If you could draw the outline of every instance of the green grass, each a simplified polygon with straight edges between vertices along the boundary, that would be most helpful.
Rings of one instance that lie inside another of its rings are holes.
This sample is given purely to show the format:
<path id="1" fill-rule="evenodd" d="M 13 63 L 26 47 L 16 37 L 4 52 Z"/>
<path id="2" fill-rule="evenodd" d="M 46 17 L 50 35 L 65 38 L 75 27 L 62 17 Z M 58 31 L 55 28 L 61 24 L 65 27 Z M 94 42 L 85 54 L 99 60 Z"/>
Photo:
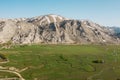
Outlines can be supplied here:
<path id="1" fill-rule="evenodd" d="M 91 78 L 91 80 L 99 80 L 97 79 L 104 80 L 118 80 L 116 79 L 120 78 L 120 46 L 112 45 L 107 46 L 97 45 L 33 45 L 29 46 L 17 46 L 13 48 L 9 49 L 2 49 L 0 52 L 0 53 L 5 54 L 10 61 L 9 63 L 4 64 L 0 64 L 0 65 L 5 66 L 13 66 L 20 69 L 27 67 L 29 68 L 25 71 L 21 73 L 23 77 L 27 80 L 34 80 L 35 78 L 39 80 L 86 80 L 89 78 Z M 94 60 L 103 60 L 106 62 L 102 63 L 93 63 Z M 5 75 L 5 73 L 0 73 L 0 75 Z"/>
<path id="2" fill-rule="evenodd" d="M 18 77 L 16 75 L 9 73 L 4 72 L 0 72 L 0 78 L 9 77 Z"/>

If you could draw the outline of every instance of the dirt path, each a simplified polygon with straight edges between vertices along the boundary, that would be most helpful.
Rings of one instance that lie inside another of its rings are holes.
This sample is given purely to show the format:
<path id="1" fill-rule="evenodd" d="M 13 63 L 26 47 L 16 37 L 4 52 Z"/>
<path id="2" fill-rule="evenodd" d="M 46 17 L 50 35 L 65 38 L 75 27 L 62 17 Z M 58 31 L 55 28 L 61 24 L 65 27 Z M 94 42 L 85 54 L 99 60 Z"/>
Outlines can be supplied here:
<path id="1" fill-rule="evenodd" d="M 20 73 L 14 71 L 8 70 L 0 70 L 0 72 L 7 72 L 12 73 L 16 75 L 21 79 L 19 80 L 25 80 L 21 75 Z"/>
<path id="2" fill-rule="evenodd" d="M 18 76 L 20 80 L 25 80 L 21 75 L 20 73 L 14 70 L 5 69 L 5 67 L 4 67 L 0 69 L 0 72 L 6 72 L 14 74 Z M 7 61 L 1 62 L 0 63 L 1 64 L 10 62 L 9 61 L 8 59 Z M 25 67 L 25 69 L 26 69 L 26 68 Z"/>

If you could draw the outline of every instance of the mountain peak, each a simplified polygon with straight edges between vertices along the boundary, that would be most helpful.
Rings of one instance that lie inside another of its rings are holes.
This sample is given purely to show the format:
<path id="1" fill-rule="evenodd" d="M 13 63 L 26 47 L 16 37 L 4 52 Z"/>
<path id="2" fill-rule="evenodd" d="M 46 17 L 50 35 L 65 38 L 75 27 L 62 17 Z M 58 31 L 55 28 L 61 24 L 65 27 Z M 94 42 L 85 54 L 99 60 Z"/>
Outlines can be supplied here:
<path id="1" fill-rule="evenodd" d="M 59 22 L 66 20 L 68 20 L 68 19 L 59 15 L 49 14 L 50 15 L 37 16 L 38 17 L 28 18 L 27 21 L 30 22 L 34 22 L 34 21 L 38 22 L 39 20 L 40 25 L 45 24 L 47 24 Z"/>

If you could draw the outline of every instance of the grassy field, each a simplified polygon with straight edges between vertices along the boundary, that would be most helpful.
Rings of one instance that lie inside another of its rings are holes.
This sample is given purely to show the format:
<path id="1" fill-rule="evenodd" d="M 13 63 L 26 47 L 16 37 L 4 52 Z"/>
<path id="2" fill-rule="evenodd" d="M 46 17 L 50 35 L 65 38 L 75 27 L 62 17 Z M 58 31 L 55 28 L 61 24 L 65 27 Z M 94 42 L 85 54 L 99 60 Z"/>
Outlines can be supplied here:
<path id="1" fill-rule="evenodd" d="M 0 64 L 2 66 L 13 66 L 19 69 L 24 69 L 22 68 L 28 67 L 28 69 L 20 73 L 26 80 L 120 80 L 120 46 L 112 45 L 107 46 L 103 45 L 33 45 L 31 46 L 17 46 L 13 48 L 9 49 L 4 49 L 0 50 L 0 53 L 4 54 L 9 60 L 10 62 L 4 64 Z M 16 76 L 8 73 L 4 73 L 0 72 L 0 77 L 6 76 L 11 77 Z"/>

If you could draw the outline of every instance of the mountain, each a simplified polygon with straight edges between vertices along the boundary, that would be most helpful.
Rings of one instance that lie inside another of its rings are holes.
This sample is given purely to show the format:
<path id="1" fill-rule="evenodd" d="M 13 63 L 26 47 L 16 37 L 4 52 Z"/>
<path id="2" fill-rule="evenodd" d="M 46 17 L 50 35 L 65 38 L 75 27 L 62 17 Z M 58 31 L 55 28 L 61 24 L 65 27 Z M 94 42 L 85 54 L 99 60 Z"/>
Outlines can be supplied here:
<path id="1" fill-rule="evenodd" d="M 119 38 L 120 38 L 120 27 L 112 26 L 114 27 L 108 27 L 108 29 L 112 31 L 114 35 L 115 36 Z"/>
<path id="2" fill-rule="evenodd" d="M 114 36 L 111 30 L 104 27 L 105 26 L 100 26 L 100 25 L 95 23 L 88 20 L 76 20 L 70 19 L 57 15 L 49 14 L 51 15 L 47 15 L 30 18 L 26 18 L 12 19 L 0 19 L 0 43 L 6 43 L 10 41 L 11 42 L 15 44 L 28 44 L 35 43 L 56 44 L 97 44 L 101 43 L 114 44 L 118 44 L 120 41 L 118 37 L 114 37 Z"/>
<path id="3" fill-rule="evenodd" d="M 114 26 L 113 27 L 109 27 L 107 28 L 111 30 L 115 33 L 120 33 L 120 27 Z"/>

